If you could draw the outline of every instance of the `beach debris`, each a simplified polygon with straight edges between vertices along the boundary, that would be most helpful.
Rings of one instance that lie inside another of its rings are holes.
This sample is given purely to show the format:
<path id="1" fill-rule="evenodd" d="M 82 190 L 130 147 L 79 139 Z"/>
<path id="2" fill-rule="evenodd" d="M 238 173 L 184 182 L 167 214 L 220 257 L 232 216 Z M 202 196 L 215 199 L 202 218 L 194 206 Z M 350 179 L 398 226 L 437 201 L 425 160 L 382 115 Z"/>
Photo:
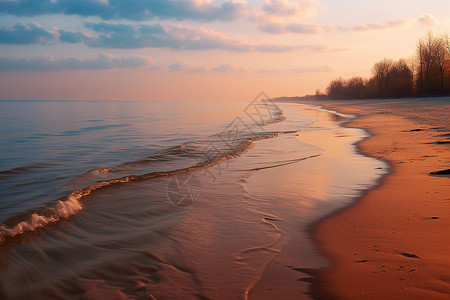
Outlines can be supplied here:
<path id="1" fill-rule="evenodd" d="M 306 282 L 311 283 L 315 282 L 314 281 L 314 278 L 312 277 L 301 277 L 303 278 L 299 278 L 298 281 Z"/>
<path id="2" fill-rule="evenodd" d="M 435 171 L 428 173 L 431 175 L 450 175 L 450 169 L 446 169 L 448 170 L 443 170 Z"/>
<path id="3" fill-rule="evenodd" d="M 285 266 L 288 267 L 295 271 L 303 273 L 309 275 L 313 277 L 317 275 L 317 269 L 309 268 L 305 268 L 289 266 Z"/>
<path id="4" fill-rule="evenodd" d="M 414 254 L 403 252 L 404 253 L 399 253 L 400 255 L 410 258 L 422 259 L 420 257 Z"/>
<path id="5" fill-rule="evenodd" d="M 398 270 L 403 270 L 405 268 L 402 266 L 398 266 Z"/>

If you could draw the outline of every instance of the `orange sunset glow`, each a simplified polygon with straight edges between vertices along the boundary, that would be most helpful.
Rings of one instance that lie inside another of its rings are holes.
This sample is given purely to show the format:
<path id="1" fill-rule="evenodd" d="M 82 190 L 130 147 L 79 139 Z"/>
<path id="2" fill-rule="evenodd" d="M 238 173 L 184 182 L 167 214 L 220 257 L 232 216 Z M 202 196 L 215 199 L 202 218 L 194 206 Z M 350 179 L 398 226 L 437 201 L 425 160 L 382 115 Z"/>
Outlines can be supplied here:
<path id="1" fill-rule="evenodd" d="M 450 300 L 450 0 L 0 0 L 0 300 L 126 300 L 379 300 Z"/>
<path id="2" fill-rule="evenodd" d="M 263 89 L 270 95 L 296 95 L 313 94 L 316 89 L 325 90 L 329 81 L 340 76 L 346 78 L 354 75 L 369 76 L 374 63 L 384 57 L 408 58 L 414 55 L 417 39 L 430 30 L 437 32 L 445 31 L 450 22 L 446 13 L 449 4 L 439 1 L 369 1 L 361 2 L 348 0 L 337 2 L 325 0 L 205 1 L 163 1 L 148 8 L 137 6 L 121 12 L 121 5 L 93 0 L 91 5 L 76 4 L 65 9 L 64 4 L 54 3 L 45 8 L 27 9 L 24 1 L 0 1 L 0 12 L 2 16 L 0 34 L 0 92 L 3 99 L 188 100 L 247 100 Z"/>

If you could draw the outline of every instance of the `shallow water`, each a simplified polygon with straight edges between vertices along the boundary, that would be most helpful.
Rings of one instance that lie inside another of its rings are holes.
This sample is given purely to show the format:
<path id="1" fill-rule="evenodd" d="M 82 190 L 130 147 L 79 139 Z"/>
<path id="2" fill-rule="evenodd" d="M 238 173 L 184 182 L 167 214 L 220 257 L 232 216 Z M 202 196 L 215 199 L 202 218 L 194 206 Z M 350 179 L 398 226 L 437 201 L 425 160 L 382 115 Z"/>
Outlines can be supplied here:
<path id="1" fill-rule="evenodd" d="M 288 294 L 295 298 L 307 298 L 307 283 L 297 280 L 309 276 L 293 269 L 323 266 L 326 262 L 317 252 L 308 235 L 309 224 L 338 208 L 347 205 L 364 190 L 372 187 L 385 171 L 384 163 L 358 154 L 353 144 L 368 135 L 363 130 L 340 127 L 346 117 L 307 106 L 266 103 L 216 105 L 210 104 L 147 102 L 1 102 L 2 142 L 0 169 L 0 184 L 4 192 L 0 202 L 1 237 L 0 252 L 0 297 L 7 299 L 47 299 L 51 298 L 122 299 L 218 299 L 261 298 Z"/>

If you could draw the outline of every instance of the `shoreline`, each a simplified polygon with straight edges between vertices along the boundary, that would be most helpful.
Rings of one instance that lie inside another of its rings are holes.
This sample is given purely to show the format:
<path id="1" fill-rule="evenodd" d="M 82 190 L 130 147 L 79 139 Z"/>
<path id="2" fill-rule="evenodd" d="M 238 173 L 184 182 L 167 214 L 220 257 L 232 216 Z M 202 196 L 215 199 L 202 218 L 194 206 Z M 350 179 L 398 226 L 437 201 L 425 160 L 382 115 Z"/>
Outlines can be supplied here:
<path id="1" fill-rule="evenodd" d="M 305 269 L 305 272 L 312 276 L 310 289 L 309 293 L 313 299 L 325 300 L 334 299 L 339 299 L 330 295 L 325 295 L 321 292 L 322 286 L 318 279 L 321 275 L 322 270 L 332 268 L 334 263 L 330 258 L 329 254 L 324 252 L 316 231 L 321 224 L 331 218 L 336 217 L 355 206 L 366 197 L 366 196 L 370 191 L 375 190 L 382 186 L 387 177 L 393 173 L 393 166 L 390 161 L 382 159 L 380 160 L 387 165 L 386 173 L 381 175 L 374 183 L 374 187 L 361 191 L 359 196 L 355 197 L 348 205 L 341 207 L 313 222 L 309 226 L 308 233 L 314 244 L 318 247 L 319 253 L 325 257 L 329 264 L 327 267 L 318 269 Z M 375 136 L 369 128 L 361 128 L 351 125 L 361 118 L 366 117 L 362 114 L 358 113 L 352 113 L 356 117 L 341 124 L 342 127 L 349 128 L 354 128 L 361 129 L 368 133 L 368 136 L 357 142 L 354 145 L 358 154 L 371 158 L 376 158 L 364 152 L 360 148 L 361 143 Z M 331 109 L 331 107 L 326 107 L 324 104 L 323 108 L 327 109 Z M 335 111 L 341 114 L 341 111 Z"/>
<path id="2" fill-rule="evenodd" d="M 366 189 L 374 186 L 382 174 L 386 173 L 388 166 L 384 163 L 357 152 L 354 145 L 364 139 L 370 134 L 360 128 L 348 128 L 343 125 L 354 118 L 342 115 L 336 112 L 315 106 L 305 105 L 295 106 L 295 112 L 314 121 L 310 126 L 314 128 L 324 128 L 325 130 L 300 131 L 295 138 L 302 142 L 324 150 L 322 155 L 298 164 L 267 170 L 251 177 L 247 187 L 251 190 L 254 185 L 258 186 L 269 178 L 290 178 L 295 185 L 289 185 L 293 198 L 289 207 L 277 201 L 276 207 L 272 207 L 271 213 L 280 216 L 284 222 L 277 224 L 286 236 L 288 241 L 282 251 L 266 269 L 260 281 L 250 293 L 250 299 L 271 299 L 278 297 L 285 299 L 312 299 L 309 289 L 312 278 L 311 270 L 326 267 L 328 263 L 323 255 L 319 253 L 316 245 L 311 238 L 310 224 L 319 220 L 333 212 L 349 205 L 350 200 L 357 200 Z M 298 210 L 304 200 L 312 201 L 309 214 Z M 349 176 L 343 177 L 339 175 L 344 170 L 349 171 Z M 302 215 L 308 220 L 300 221 Z M 274 184 L 267 182 L 267 186 Z M 278 198 L 275 194 L 274 201 Z"/>
<path id="3" fill-rule="evenodd" d="M 311 225 L 311 231 L 314 242 L 330 262 L 332 266 L 313 271 L 315 276 L 312 287 L 312 293 L 315 299 L 375 299 L 385 298 L 398 299 L 416 297 L 442 299 L 450 296 L 450 277 L 443 270 L 442 265 L 450 266 L 450 259 L 438 255 L 450 252 L 450 239 L 445 231 L 449 224 L 447 218 L 450 214 L 449 199 L 448 178 L 428 176 L 429 172 L 446 169 L 450 163 L 448 152 L 448 144 L 433 144 L 439 137 L 441 133 L 447 134 L 448 128 L 437 128 L 423 122 L 414 122 L 402 116 L 402 108 L 390 112 L 382 111 L 373 111 L 365 107 L 357 107 L 354 102 L 349 105 L 342 101 L 315 103 L 339 112 L 358 114 L 357 118 L 343 125 L 352 128 L 361 128 L 367 131 L 371 136 L 356 144 L 358 151 L 363 155 L 384 160 L 390 167 L 389 172 L 383 176 L 375 187 L 363 193 L 356 201 Z M 423 197 L 432 192 L 434 194 L 424 211 Z M 429 238 L 430 229 L 438 234 Z M 403 150 L 402 142 L 409 146 Z M 425 239 L 428 245 L 421 244 Z"/>
<path id="4" fill-rule="evenodd" d="M 0 294 L 7 298 L 23 298 L 29 295 L 44 295 L 51 297 L 57 294 L 78 298 L 104 290 L 115 296 L 151 295 L 156 298 L 179 298 L 246 299 L 271 299 L 279 297 L 286 299 L 311 299 L 308 293 L 311 277 L 304 268 L 321 268 L 327 264 L 307 233 L 309 222 L 331 212 L 336 207 L 347 206 L 349 197 L 360 195 L 358 191 L 373 182 L 373 171 L 385 164 L 356 153 L 352 144 L 368 135 L 362 130 L 341 127 L 342 119 L 321 109 L 309 109 L 301 105 L 289 105 L 284 111 L 286 121 L 267 125 L 264 132 L 284 132 L 276 137 L 256 141 L 252 150 L 221 165 L 209 168 L 209 173 L 197 169 L 195 187 L 201 187 L 201 195 L 192 206 L 177 207 L 168 193 L 173 177 L 164 176 L 148 180 L 141 180 L 99 189 L 86 198 L 81 211 L 68 220 L 42 230 L 27 233 L 15 240 L 16 244 L 1 245 L 1 259 L 4 264 L 0 277 L 4 278 Z M 21 275 L 30 273 L 43 284 L 37 286 Z M 58 272 L 62 263 L 67 270 L 71 270 L 70 281 Z M 53 254 L 44 258 L 28 255 L 36 250 Z M 355 176 L 340 177 L 343 168 Z M 178 180 L 188 182 L 182 174 Z M 74 256 L 75 251 L 86 256 Z M 66 281 L 71 289 L 67 290 Z"/>

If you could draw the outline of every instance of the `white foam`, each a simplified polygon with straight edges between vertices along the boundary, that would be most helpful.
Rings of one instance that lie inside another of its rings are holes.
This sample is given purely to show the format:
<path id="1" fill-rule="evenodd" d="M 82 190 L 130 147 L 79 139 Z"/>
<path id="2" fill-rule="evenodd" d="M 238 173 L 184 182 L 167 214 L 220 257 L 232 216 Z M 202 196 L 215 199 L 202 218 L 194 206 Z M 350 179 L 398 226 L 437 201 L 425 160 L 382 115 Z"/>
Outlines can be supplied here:
<path id="1" fill-rule="evenodd" d="M 45 209 L 40 213 L 32 213 L 28 219 L 18 223 L 12 227 L 8 227 L 5 225 L 0 225 L 0 242 L 2 242 L 8 237 L 13 237 L 21 234 L 25 232 L 30 232 L 43 227 L 50 223 L 54 223 L 74 215 L 78 212 L 83 209 L 81 201 L 82 198 L 88 195 L 93 191 L 100 188 L 114 183 L 123 182 L 128 182 L 128 177 L 123 179 L 97 183 L 81 190 L 74 191 L 68 196 L 66 200 L 59 200 L 50 207 Z"/>

